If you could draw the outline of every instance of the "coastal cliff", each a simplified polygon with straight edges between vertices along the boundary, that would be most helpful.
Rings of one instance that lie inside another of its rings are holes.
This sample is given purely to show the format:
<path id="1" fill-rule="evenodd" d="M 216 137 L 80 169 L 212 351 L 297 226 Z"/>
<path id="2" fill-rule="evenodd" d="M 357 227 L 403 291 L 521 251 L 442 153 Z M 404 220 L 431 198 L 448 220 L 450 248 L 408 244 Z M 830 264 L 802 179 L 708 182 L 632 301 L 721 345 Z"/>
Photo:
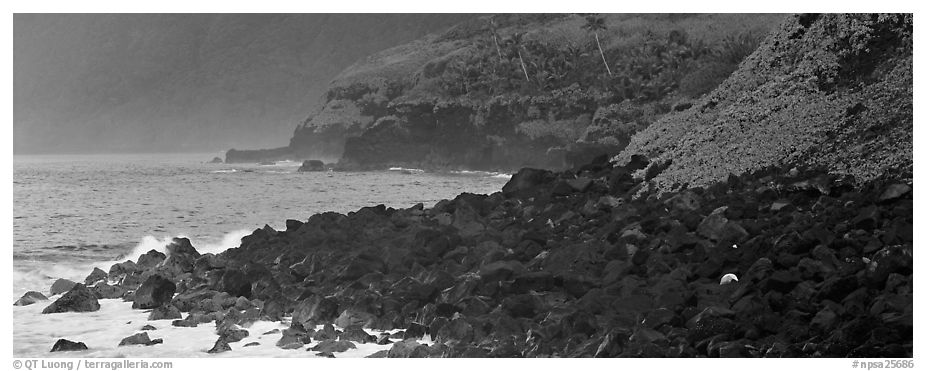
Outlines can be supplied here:
<path id="1" fill-rule="evenodd" d="M 525 166 L 562 169 L 588 161 L 600 154 L 617 154 L 629 141 L 632 134 L 674 110 L 684 110 L 723 81 L 783 17 L 778 15 L 635 15 L 613 14 L 594 16 L 548 14 L 540 15 L 495 15 L 467 20 L 448 30 L 371 55 L 344 70 L 331 84 L 320 108 L 297 128 L 288 146 L 274 150 L 234 151 L 227 156 L 232 162 L 287 158 L 295 160 L 313 158 L 339 159 L 338 170 L 379 169 L 391 166 L 433 169 L 514 170 Z"/>

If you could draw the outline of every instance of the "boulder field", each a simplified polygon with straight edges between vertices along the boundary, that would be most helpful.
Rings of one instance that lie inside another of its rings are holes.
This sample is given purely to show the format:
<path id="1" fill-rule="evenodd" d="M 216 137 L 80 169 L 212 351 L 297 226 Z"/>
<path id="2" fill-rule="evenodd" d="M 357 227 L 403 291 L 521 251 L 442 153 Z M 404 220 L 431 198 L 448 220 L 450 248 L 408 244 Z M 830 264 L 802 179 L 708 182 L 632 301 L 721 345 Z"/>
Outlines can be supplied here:
<path id="1" fill-rule="evenodd" d="M 227 344 L 243 338 L 252 322 L 292 316 L 290 328 L 281 332 L 277 347 L 330 354 L 350 348 L 349 342 L 391 342 L 387 336 L 366 333 L 362 328 L 397 331 L 391 350 L 374 355 L 382 357 L 912 357 L 913 322 L 913 195 L 911 177 L 856 182 L 852 177 L 797 167 L 775 167 L 728 178 L 709 187 L 663 192 L 645 186 L 660 170 L 640 155 L 623 165 L 609 163 L 606 156 L 568 172 L 522 169 L 500 191 L 491 195 L 463 194 L 425 209 L 421 204 L 405 209 L 366 207 L 346 215 L 331 212 L 313 215 L 306 221 L 288 220 L 282 232 L 266 226 L 241 239 L 241 245 L 217 255 L 199 254 L 187 239 L 175 239 L 166 257 L 151 251 L 134 262 L 117 263 L 107 275 L 110 285 L 123 289 L 138 308 L 160 308 L 158 314 L 188 313 L 173 325 L 215 324 L 218 338 L 212 352 L 230 351 Z M 101 292 L 78 284 L 72 291 Z M 417 342 L 427 335 L 434 343 Z"/>

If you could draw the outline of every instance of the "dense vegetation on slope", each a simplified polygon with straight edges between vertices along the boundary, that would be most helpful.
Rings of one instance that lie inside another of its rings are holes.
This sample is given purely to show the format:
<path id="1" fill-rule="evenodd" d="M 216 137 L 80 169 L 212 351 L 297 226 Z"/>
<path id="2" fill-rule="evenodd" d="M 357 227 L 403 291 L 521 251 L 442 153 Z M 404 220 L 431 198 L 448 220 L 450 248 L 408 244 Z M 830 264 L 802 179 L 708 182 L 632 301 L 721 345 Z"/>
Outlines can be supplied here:
<path id="1" fill-rule="evenodd" d="M 782 18 L 776 15 L 494 15 L 466 21 L 446 32 L 380 52 L 345 70 L 332 84 L 323 107 L 298 128 L 288 148 L 262 154 L 272 157 L 340 157 L 340 168 L 350 169 L 399 165 L 429 168 L 518 168 L 524 166 L 563 167 L 602 152 L 615 153 L 628 143 L 630 135 L 674 109 L 681 109 L 722 82 L 759 43 L 768 29 Z"/>
<path id="2" fill-rule="evenodd" d="M 343 67 L 368 54 L 421 37 L 472 17 L 463 14 L 44 14 L 18 14 L 14 16 L 14 147 L 15 153 L 129 151 L 207 151 L 237 147 L 269 146 L 286 140 L 305 115 L 306 109 L 323 95 L 328 83 Z"/>
<path id="3" fill-rule="evenodd" d="M 618 160 L 627 162 L 632 154 L 644 154 L 655 159 L 655 168 L 664 169 L 652 182 L 662 188 L 704 185 L 726 178 L 729 173 L 738 174 L 777 164 L 798 164 L 820 166 L 864 180 L 869 180 L 890 172 L 912 176 L 913 125 L 912 78 L 912 15 L 820 14 L 790 16 L 723 84 L 689 110 L 669 115 L 636 135 Z"/>

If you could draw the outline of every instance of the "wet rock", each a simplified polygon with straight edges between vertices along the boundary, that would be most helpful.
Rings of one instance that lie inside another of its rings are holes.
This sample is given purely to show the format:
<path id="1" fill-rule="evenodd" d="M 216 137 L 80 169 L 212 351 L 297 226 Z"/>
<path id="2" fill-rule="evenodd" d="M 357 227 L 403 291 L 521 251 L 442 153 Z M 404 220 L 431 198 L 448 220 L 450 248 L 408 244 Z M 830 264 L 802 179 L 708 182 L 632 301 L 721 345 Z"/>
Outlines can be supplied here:
<path id="1" fill-rule="evenodd" d="M 67 292 L 71 290 L 77 283 L 76 282 L 61 278 L 55 281 L 52 285 L 50 289 L 50 294 L 55 295 Z"/>
<path id="2" fill-rule="evenodd" d="M 344 352 L 351 349 L 355 349 L 357 347 L 352 342 L 348 341 L 329 340 L 325 340 L 310 349 L 312 351 L 324 352 L 328 352 L 335 353 Z"/>
<path id="3" fill-rule="evenodd" d="M 53 346 L 50 352 L 75 351 L 87 350 L 89 348 L 82 342 L 73 342 L 66 339 L 59 339 Z"/>
<path id="4" fill-rule="evenodd" d="M 388 358 L 427 358 L 429 355 L 429 350 L 427 345 L 418 343 L 418 342 L 412 339 L 407 339 L 402 341 L 394 343 L 392 347 L 388 350 L 387 355 Z"/>
<path id="5" fill-rule="evenodd" d="M 336 356 L 331 352 L 329 352 L 325 351 L 327 352 L 322 352 L 316 353 L 316 356 L 320 357 L 331 358 L 336 358 Z"/>
<path id="6" fill-rule="evenodd" d="M 427 327 L 421 324 L 416 322 L 411 322 L 407 327 L 404 333 L 403 339 L 419 339 L 423 337 L 428 331 Z"/>
<path id="7" fill-rule="evenodd" d="M 139 270 L 146 270 L 155 267 L 164 261 L 167 257 L 165 254 L 153 249 L 138 257 L 136 265 Z"/>
<path id="8" fill-rule="evenodd" d="M 339 335 L 338 339 L 342 341 L 349 341 L 358 343 L 363 344 L 370 342 L 375 342 L 376 338 L 365 331 L 359 326 L 348 326 L 350 327 L 344 328 L 343 332 Z"/>
<path id="9" fill-rule="evenodd" d="M 441 327 L 437 334 L 437 340 L 442 342 L 451 341 L 456 341 L 462 343 L 470 343 L 474 338 L 474 330 L 472 325 L 463 318 L 457 318 L 452 320 L 446 325 Z"/>
<path id="10" fill-rule="evenodd" d="M 242 271 L 234 269 L 226 269 L 222 274 L 217 285 L 216 290 L 221 292 L 225 292 L 234 297 L 241 297 L 250 298 L 251 296 L 252 283 L 248 276 Z"/>
<path id="11" fill-rule="evenodd" d="M 211 349 L 206 352 L 212 354 L 227 352 L 232 350 L 228 343 L 223 337 L 219 337 L 216 341 L 214 345 Z"/>
<path id="12" fill-rule="evenodd" d="M 196 327 L 198 326 L 198 322 L 192 320 L 186 319 L 178 319 L 171 322 L 171 325 L 175 327 Z"/>
<path id="13" fill-rule="evenodd" d="M 334 340 L 338 338 L 340 332 L 335 329 L 334 326 L 329 323 L 324 325 L 321 330 L 316 332 L 314 335 L 315 340 L 319 341 L 330 340 Z"/>
<path id="14" fill-rule="evenodd" d="M 302 164 L 297 171 L 300 172 L 311 172 L 324 171 L 326 170 L 324 162 L 317 160 L 305 160 Z"/>
<path id="15" fill-rule="evenodd" d="M 125 295 L 125 291 L 122 287 L 110 285 L 105 282 L 99 282 L 91 288 L 90 289 L 98 299 L 110 299 L 121 298 Z"/>
<path id="16" fill-rule="evenodd" d="M 379 351 L 378 351 L 365 357 L 366 358 L 387 358 L 388 352 L 388 350 L 381 350 Z"/>
<path id="17" fill-rule="evenodd" d="M 147 332 L 140 332 L 125 338 L 120 341 L 119 346 L 136 345 L 143 345 L 148 346 L 163 343 L 163 339 L 150 339 Z"/>
<path id="18" fill-rule="evenodd" d="M 12 304 L 15 306 L 24 306 L 33 304 L 39 301 L 48 300 L 46 296 L 41 293 L 34 291 L 29 291 L 24 293 L 22 297 Z"/>
<path id="19" fill-rule="evenodd" d="M 82 284 L 76 284 L 67 292 L 50 305 L 43 310 L 42 314 L 69 312 L 92 312 L 100 309 L 100 305 L 94 294 Z"/>
<path id="20" fill-rule="evenodd" d="M 152 310 L 148 318 L 149 321 L 168 319 L 177 319 L 182 318 L 180 311 L 172 305 L 167 304 L 158 307 Z"/>
<path id="21" fill-rule="evenodd" d="M 335 319 L 334 324 L 343 328 L 347 328 L 356 326 L 365 327 L 370 327 L 376 319 L 375 315 L 363 311 L 351 309 L 346 309 Z"/>
<path id="22" fill-rule="evenodd" d="M 293 312 L 293 317 L 292 321 L 295 323 L 308 324 L 332 322 L 338 317 L 340 312 L 338 310 L 339 306 L 336 300 L 331 297 L 324 297 L 314 296 L 310 298 L 302 301 L 297 304 Z M 314 327 L 313 324 L 307 327 Z"/>
<path id="23" fill-rule="evenodd" d="M 93 271 L 86 277 L 84 282 L 86 286 L 90 286 L 97 282 L 102 280 L 106 280 L 108 276 L 107 272 L 95 267 Z"/>
<path id="24" fill-rule="evenodd" d="M 166 303 L 170 302 L 176 289 L 176 285 L 171 281 L 159 275 L 151 275 L 135 292 L 132 309 L 151 309 L 156 308 Z"/>
<path id="25" fill-rule="evenodd" d="M 193 271 L 194 263 L 200 255 L 191 244 L 188 238 L 174 238 L 166 247 L 167 253 L 167 257 L 159 266 L 165 274 L 171 277 L 176 277 L 184 273 L 188 273 Z"/>

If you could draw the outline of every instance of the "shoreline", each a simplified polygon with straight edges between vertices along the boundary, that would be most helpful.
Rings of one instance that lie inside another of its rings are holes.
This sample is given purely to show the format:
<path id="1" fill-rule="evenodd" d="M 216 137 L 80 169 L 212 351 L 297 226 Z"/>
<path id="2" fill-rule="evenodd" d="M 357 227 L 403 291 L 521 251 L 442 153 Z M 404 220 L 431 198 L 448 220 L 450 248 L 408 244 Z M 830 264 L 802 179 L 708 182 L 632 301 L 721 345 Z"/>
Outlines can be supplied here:
<path id="1" fill-rule="evenodd" d="M 563 173 L 523 168 L 498 192 L 488 196 L 464 193 L 426 209 L 421 204 L 405 209 L 367 207 L 343 214 L 329 212 L 311 216 L 307 221 L 287 220 L 285 231 L 264 227 L 242 238 L 241 245 L 218 254 L 200 254 L 186 239 L 174 239 L 166 254 L 149 252 L 130 265 L 116 264 L 105 279 L 124 289 L 137 305 L 150 282 L 169 282 L 171 296 L 154 307 L 178 309 L 199 326 L 217 329 L 222 339 L 258 320 L 278 320 L 291 315 L 290 336 L 309 339 L 319 325 L 334 324 L 342 328 L 414 329 L 415 338 L 432 336 L 434 343 L 389 349 L 393 356 L 465 357 L 606 357 L 627 356 L 660 357 L 791 357 L 874 356 L 907 357 L 912 355 L 912 186 L 907 179 L 886 179 L 866 184 L 818 170 L 770 168 L 755 174 L 732 176 L 714 186 L 660 194 L 645 184 L 647 161 L 640 157 L 623 167 L 600 161 Z M 863 318 L 853 315 L 861 309 L 878 313 Z"/>

